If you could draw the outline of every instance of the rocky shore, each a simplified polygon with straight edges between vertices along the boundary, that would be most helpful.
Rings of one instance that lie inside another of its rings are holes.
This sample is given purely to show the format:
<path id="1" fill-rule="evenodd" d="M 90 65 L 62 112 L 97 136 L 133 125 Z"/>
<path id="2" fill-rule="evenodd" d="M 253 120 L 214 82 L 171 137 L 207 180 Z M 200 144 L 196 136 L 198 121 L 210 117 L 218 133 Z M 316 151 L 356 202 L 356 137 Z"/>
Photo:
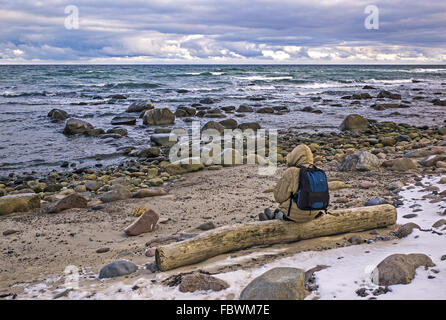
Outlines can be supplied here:
<path id="1" fill-rule="evenodd" d="M 221 153 L 231 152 L 234 164 L 226 168 L 206 159 L 198 164 L 169 162 L 168 130 L 158 129 L 151 139 L 159 146 L 138 150 L 125 150 L 128 154 L 137 156 L 114 167 L 74 168 L 41 176 L 31 173 L 0 177 L 0 224 L 4 245 L 1 253 L 4 258 L 0 265 L 0 293 L 6 297 L 13 297 L 22 294 L 25 286 L 48 277 L 62 274 L 67 265 L 77 265 L 87 278 L 95 278 L 97 274 L 111 274 L 115 276 L 156 272 L 153 262 L 153 252 L 157 244 L 183 240 L 205 230 L 223 225 L 257 220 L 257 213 L 268 207 L 275 208 L 271 189 L 285 167 L 284 157 L 298 144 L 306 143 L 314 153 L 316 165 L 326 170 L 329 179 L 332 209 L 386 203 L 399 207 L 403 205 L 399 193 L 406 184 L 419 184 L 425 175 L 444 175 L 446 171 L 446 127 L 420 127 L 390 122 L 378 122 L 352 114 L 343 121 L 339 132 L 298 133 L 293 129 L 279 131 L 277 157 L 279 169 L 272 177 L 259 175 L 255 166 L 235 164 L 237 159 L 246 164 L 248 156 L 229 149 Z M 144 123 L 160 124 L 171 123 L 175 116 L 190 114 L 191 110 L 180 107 L 174 115 L 167 109 L 159 109 L 145 105 L 141 111 Z M 64 130 L 65 134 L 97 134 L 122 135 L 125 131 L 103 133 L 81 120 L 67 119 Z M 390 240 L 399 238 L 388 230 L 383 234 L 341 240 L 338 245 L 351 245 L 368 241 Z M 260 125 L 255 123 L 224 122 L 209 121 L 203 128 L 234 128 L 259 130 Z M 444 203 L 446 194 L 435 187 L 425 186 L 433 203 Z M 116 263 L 124 258 L 132 260 L 135 265 L 149 265 L 143 271 L 121 262 L 101 270 L 108 263 Z M 48 116 L 68 119 L 62 112 L 54 111 Z M 256 156 L 256 163 L 265 164 L 269 161 Z M 148 229 L 135 227 L 135 223 L 150 225 Z M 150 208 L 157 214 L 149 216 Z M 262 114 L 272 111 L 262 109 Z M 321 245 L 321 250 L 330 248 Z M 55 288 L 62 284 L 56 281 Z M 130 119 L 117 119 L 126 122 Z"/>

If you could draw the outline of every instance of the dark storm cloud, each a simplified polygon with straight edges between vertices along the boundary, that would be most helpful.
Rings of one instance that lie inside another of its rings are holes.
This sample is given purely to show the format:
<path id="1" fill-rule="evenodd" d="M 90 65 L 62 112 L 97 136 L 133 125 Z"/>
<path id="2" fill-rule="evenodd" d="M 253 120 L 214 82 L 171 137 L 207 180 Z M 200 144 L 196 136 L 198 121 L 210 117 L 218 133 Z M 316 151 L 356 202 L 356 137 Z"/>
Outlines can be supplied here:
<path id="1" fill-rule="evenodd" d="M 153 1 L 149 0 L 107 1 L 14 1 L 4 0 L 0 9 L 0 62 L 6 63 L 23 62 L 244 62 L 334 62 L 409 62 L 438 63 L 446 60 L 446 3 L 442 1 L 372 1 L 352 0 L 298 1 L 257 0 L 244 2 L 231 0 L 209 1 Z M 364 27 L 365 14 L 364 10 L 369 4 L 379 8 L 379 30 L 369 30 Z M 67 30 L 64 25 L 66 15 L 64 9 L 72 4 L 79 9 L 79 30 Z"/>

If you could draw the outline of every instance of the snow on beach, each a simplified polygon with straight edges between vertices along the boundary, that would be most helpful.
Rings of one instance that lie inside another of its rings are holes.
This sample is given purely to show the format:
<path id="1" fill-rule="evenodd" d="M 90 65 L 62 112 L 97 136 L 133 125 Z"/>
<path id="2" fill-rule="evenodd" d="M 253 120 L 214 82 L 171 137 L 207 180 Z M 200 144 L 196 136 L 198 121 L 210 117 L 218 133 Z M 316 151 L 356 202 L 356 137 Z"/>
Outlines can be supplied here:
<path id="1" fill-rule="evenodd" d="M 375 297 L 377 299 L 446 299 L 446 260 L 441 262 L 441 257 L 446 254 L 446 245 L 445 233 L 439 227 L 436 232 L 415 230 L 408 237 L 398 240 L 373 242 L 361 245 L 356 245 L 323 251 L 310 251 L 283 258 L 254 269 L 240 270 L 213 275 L 225 281 L 231 286 L 227 289 L 218 292 L 204 291 L 189 293 L 181 293 L 177 287 L 168 287 L 159 283 L 166 277 L 161 273 L 145 276 L 131 282 L 120 282 L 107 285 L 107 281 L 98 282 L 95 278 L 90 281 L 91 285 L 69 292 L 67 298 L 72 299 L 198 299 L 210 300 L 215 299 L 238 299 L 241 291 L 255 278 L 274 267 L 288 267 L 301 268 L 307 270 L 318 265 L 326 265 L 328 268 L 315 273 L 316 282 L 318 289 L 310 294 L 306 299 L 367 299 L 372 296 L 361 298 L 354 292 L 363 287 L 371 290 L 379 287 L 371 282 L 370 275 L 375 266 L 388 256 L 397 253 L 403 254 L 416 253 L 422 253 L 428 255 L 437 266 L 425 271 L 423 267 L 417 268 L 415 278 L 409 285 L 394 285 L 390 287 L 392 291 Z M 424 186 L 406 186 L 400 193 L 404 205 L 398 208 L 398 225 L 413 222 L 419 225 L 423 230 L 431 229 L 433 224 L 441 218 L 439 214 L 446 209 L 444 201 L 430 203 L 431 199 L 422 197 L 433 192 L 425 190 L 427 186 L 438 187 L 440 192 L 446 190 L 446 184 L 439 184 L 439 176 L 424 177 L 422 181 Z M 50 298 L 56 293 L 42 292 L 43 285 L 36 285 L 34 289 L 29 287 L 19 298 L 27 298 L 34 295 L 40 290 L 39 298 Z M 402 217 L 417 209 L 423 209 L 417 212 L 417 216 L 408 219 Z M 265 249 L 262 254 L 270 254 L 278 249 Z M 218 263 L 223 265 L 229 262 L 224 260 Z M 434 274 L 433 269 L 440 272 Z"/>

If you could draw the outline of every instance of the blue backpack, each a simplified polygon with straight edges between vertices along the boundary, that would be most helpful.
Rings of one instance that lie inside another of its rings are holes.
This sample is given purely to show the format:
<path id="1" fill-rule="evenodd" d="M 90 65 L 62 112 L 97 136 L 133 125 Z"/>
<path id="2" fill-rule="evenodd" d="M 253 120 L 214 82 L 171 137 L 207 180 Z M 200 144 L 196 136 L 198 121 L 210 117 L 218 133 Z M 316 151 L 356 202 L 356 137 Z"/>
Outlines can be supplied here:
<path id="1" fill-rule="evenodd" d="M 299 176 L 299 183 L 297 192 L 295 194 L 291 194 L 288 216 L 290 215 L 291 206 L 293 201 L 294 201 L 299 209 L 307 211 L 316 210 L 321 210 L 326 211 L 329 204 L 329 193 L 327 177 L 324 171 L 314 166 L 310 168 L 299 166 L 300 171 Z"/>

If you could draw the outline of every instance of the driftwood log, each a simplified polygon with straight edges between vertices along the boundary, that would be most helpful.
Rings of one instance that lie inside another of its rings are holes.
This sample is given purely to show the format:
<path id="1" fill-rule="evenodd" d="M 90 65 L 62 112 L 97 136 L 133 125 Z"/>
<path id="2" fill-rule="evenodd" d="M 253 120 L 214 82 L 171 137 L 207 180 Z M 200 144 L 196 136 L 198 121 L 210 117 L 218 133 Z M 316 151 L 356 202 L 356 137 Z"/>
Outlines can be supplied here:
<path id="1" fill-rule="evenodd" d="M 397 215 L 395 206 L 385 204 L 374 206 L 335 210 L 326 215 L 306 223 L 299 224 L 292 222 L 286 222 L 277 220 L 262 222 L 256 222 L 224 226 L 203 233 L 191 239 L 158 247 L 155 254 L 157 266 L 162 271 L 170 270 L 175 268 L 200 262 L 212 257 L 222 254 L 255 246 L 285 243 L 342 233 L 380 228 L 395 224 Z"/>

